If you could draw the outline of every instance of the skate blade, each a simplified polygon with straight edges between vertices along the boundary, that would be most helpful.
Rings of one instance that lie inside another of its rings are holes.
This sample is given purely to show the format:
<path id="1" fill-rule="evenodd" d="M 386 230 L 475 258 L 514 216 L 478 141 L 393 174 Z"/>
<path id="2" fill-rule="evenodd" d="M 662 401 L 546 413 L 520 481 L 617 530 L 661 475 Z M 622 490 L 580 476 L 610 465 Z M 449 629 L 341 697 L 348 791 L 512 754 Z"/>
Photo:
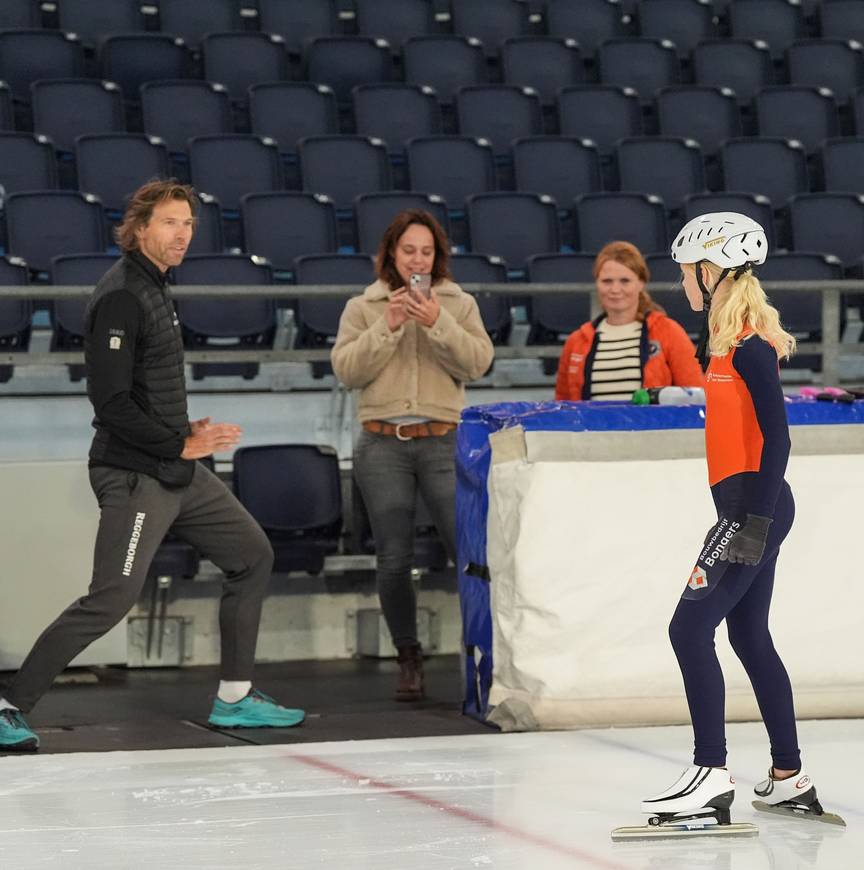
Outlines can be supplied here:
<path id="1" fill-rule="evenodd" d="M 639 840 L 672 839 L 687 837 L 711 836 L 716 837 L 749 837 L 758 835 L 759 831 L 755 825 L 748 823 L 734 823 L 726 825 L 689 826 L 685 824 L 650 825 L 622 827 L 614 829 L 611 833 L 612 841 Z"/>
<path id="2" fill-rule="evenodd" d="M 786 807 L 776 807 L 761 801 L 752 801 L 752 806 L 758 811 L 789 818 L 817 821 L 823 823 L 846 827 L 846 821 L 841 817 L 833 813 L 824 812 L 820 815 L 801 810 L 796 810 Z"/>

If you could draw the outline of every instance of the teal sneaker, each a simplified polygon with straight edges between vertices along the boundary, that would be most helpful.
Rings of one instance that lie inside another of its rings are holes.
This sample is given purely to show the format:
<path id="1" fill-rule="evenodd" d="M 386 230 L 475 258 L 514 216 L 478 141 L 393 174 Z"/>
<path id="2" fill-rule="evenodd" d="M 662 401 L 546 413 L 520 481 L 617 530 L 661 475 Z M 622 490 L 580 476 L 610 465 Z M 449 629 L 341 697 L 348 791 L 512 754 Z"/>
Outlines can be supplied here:
<path id="1" fill-rule="evenodd" d="M 235 703 L 227 703 L 216 697 L 208 722 L 210 725 L 223 728 L 260 728 L 271 727 L 280 728 L 296 726 L 303 722 L 306 713 L 302 710 L 282 707 L 276 701 L 265 694 L 253 688 L 246 697 Z"/>
<path id="2" fill-rule="evenodd" d="M 0 711 L 0 751 L 36 751 L 39 746 L 39 738 L 28 726 L 20 710 L 7 708 Z"/>

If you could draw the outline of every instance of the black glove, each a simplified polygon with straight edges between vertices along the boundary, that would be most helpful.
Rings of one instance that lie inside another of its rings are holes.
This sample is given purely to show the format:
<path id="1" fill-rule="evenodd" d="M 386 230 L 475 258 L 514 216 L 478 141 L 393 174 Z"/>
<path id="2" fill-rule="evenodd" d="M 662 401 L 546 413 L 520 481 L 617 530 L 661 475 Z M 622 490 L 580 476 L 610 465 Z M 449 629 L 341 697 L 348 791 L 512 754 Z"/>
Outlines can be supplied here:
<path id="1" fill-rule="evenodd" d="M 764 553 L 769 529 L 772 519 L 756 515 L 748 514 L 745 522 L 740 530 L 736 532 L 720 556 L 720 560 L 749 565 L 754 565 L 758 564 Z"/>

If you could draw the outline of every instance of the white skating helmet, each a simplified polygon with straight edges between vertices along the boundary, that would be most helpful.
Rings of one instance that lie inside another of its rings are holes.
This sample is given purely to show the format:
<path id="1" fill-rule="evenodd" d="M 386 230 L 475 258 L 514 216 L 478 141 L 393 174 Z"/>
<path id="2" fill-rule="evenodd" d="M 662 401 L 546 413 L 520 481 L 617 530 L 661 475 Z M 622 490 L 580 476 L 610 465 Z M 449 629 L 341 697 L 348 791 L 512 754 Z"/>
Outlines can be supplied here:
<path id="1" fill-rule="evenodd" d="M 671 250 L 671 256 L 676 263 L 691 264 L 706 260 L 722 268 L 733 269 L 748 264 L 759 265 L 765 262 L 768 251 L 767 237 L 763 228 L 758 222 L 740 213 L 728 212 L 719 212 L 701 215 L 689 221 L 674 240 Z"/>

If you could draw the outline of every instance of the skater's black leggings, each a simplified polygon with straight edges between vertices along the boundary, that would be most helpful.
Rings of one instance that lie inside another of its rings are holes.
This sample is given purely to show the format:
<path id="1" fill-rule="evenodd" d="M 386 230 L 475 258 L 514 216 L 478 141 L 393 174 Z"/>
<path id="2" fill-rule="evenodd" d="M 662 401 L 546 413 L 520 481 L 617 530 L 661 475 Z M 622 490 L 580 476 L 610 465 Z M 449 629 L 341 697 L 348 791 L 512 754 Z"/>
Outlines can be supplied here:
<path id="1" fill-rule="evenodd" d="M 795 771 L 800 765 L 792 692 L 788 675 L 772 641 L 768 625 L 776 562 L 780 546 L 788 533 L 794 517 L 794 502 L 789 487 L 784 483 L 780 492 L 763 557 L 756 566 L 722 563 L 724 572 L 712 587 L 710 575 L 708 587 L 696 594 L 688 593 L 680 601 L 669 627 L 670 637 L 682 672 L 695 738 L 694 765 L 720 767 L 726 764 L 725 723 L 725 684 L 714 646 L 715 628 L 726 618 L 730 644 L 745 668 L 754 690 L 762 717 L 769 735 L 774 767 Z"/>

